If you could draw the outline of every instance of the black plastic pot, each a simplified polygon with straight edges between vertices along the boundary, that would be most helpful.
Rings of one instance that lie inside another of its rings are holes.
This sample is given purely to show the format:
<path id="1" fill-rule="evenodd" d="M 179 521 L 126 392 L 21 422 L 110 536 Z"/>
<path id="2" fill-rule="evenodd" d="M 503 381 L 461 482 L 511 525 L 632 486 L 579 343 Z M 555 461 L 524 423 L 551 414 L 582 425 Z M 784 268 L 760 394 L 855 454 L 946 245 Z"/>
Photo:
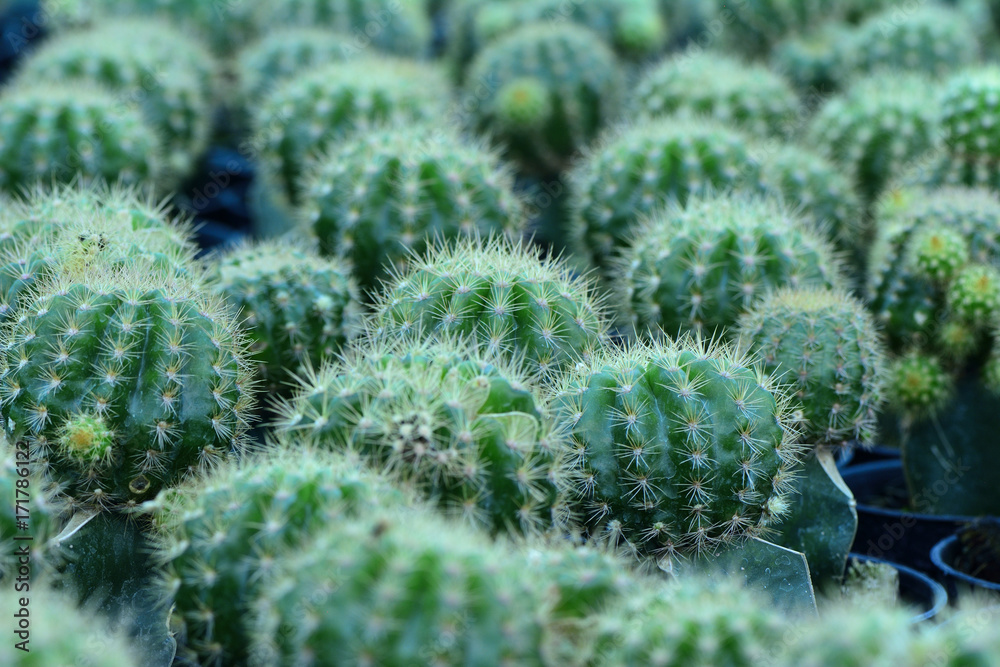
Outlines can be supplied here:
<path id="1" fill-rule="evenodd" d="M 917 623 L 928 620 L 939 614 L 948 604 L 948 594 L 943 586 L 921 572 L 888 560 L 868 556 L 856 553 L 851 553 L 848 559 L 855 559 L 864 562 L 887 564 L 896 569 L 899 574 L 899 600 L 924 611 L 912 617 L 910 622 Z"/>
<path id="2" fill-rule="evenodd" d="M 975 577 L 957 569 L 953 565 L 955 556 L 959 547 L 958 536 L 953 534 L 937 543 L 930 552 L 930 557 L 934 565 L 941 574 L 940 578 L 944 584 L 950 596 L 954 599 L 958 597 L 961 592 L 978 589 L 1000 594 L 1000 584 Z"/>
<path id="3" fill-rule="evenodd" d="M 944 515 L 931 515 L 901 510 L 908 498 L 901 460 L 897 459 L 846 467 L 840 473 L 854 495 L 857 502 L 858 526 L 853 551 L 886 560 L 936 575 L 937 571 L 930 559 L 930 551 L 938 542 L 952 534 L 963 525 L 971 521 L 973 517 Z"/>

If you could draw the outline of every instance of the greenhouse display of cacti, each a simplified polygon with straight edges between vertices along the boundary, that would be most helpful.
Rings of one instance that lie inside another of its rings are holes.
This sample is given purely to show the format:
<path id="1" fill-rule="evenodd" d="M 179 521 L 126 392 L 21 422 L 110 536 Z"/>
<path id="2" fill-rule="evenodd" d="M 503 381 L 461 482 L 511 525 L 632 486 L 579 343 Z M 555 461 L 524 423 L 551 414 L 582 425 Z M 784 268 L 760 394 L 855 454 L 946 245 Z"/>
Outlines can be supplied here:
<path id="1" fill-rule="evenodd" d="M 25 0 L 0 3 L 0 610 L 0 666 L 189 667 L 545 667 L 844 666 L 985 667 L 1000 664 L 1000 602 L 994 534 L 1000 510 L 1000 3 L 988 0 Z"/>

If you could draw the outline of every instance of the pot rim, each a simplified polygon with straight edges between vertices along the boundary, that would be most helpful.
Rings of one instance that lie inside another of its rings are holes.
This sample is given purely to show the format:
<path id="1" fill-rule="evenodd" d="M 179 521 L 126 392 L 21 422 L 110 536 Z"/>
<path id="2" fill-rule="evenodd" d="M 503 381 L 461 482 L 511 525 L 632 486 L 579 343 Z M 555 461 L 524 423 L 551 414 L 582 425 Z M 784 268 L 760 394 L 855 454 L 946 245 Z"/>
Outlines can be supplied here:
<path id="1" fill-rule="evenodd" d="M 884 508 L 857 501 L 857 509 L 874 514 L 887 517 L 909 516 L 917 520 L 944 523 L 968 523 L 978 517 L 972 516 L 944 514 L 930 514 L 918 512 L 905 512 L 901 510 Z M 902 459 L 891 459 L 882 461 L 877 461 L 846 467 L 840 470 L 841 476 L 854 494 L 854 489 L 850 483 L 849 478 L 868 472 L 879 472 L 890 469 L 899 469 L 902 476 Z"/>
<path id="2" fill-rule="evenodd" d="M 891 566 L 901 573 L 917 579 L 931 590 L 932 598 L 929 609 L 918 615 L 911 617 L 910 622 L 914 624 L 931 619 L 943 611 L 949 601 L 948 593 L 944 587 L 925 573 L 895 562 L 859 553 L 850 552 L 847 560 L 854 559 L 870 562 L 885 563 Z"/>
<path id="3" fill-rule="evenodd" d="M 945 561 L 944 556 L 945 551 L 956 543 L 958 539 L 958 534 L 953 534 L 939 541 L 939 542 L 932 547 L 930 555 L 931 560 L 936 567 L 943 573 L 948 576 L 958 579 L 981 588 L 993 591 L 1000 591 L 1000 583 L 990 581 L 978 578 L 956 569 L 951 565 Z"/>

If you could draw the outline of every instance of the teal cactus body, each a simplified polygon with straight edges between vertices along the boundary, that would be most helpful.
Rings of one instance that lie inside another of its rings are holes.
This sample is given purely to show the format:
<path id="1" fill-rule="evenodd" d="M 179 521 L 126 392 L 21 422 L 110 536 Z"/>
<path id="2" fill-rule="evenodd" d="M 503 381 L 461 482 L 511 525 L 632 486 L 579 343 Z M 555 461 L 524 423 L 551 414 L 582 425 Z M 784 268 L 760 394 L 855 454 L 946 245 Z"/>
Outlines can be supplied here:
<path id="1" fill-rule="evenodd" d="M 791 386 L 803 412 L 802 439 L 809 444 L 835 446 L 854 444 L 869 446 L 874 443 L 876 421 L 883 397 L 885 354 L 882 341 L 872 318 L 861 303 L 845 293 L 827 290 L 799 290 L 783 289 L 770 294 L 740 319 L 739 334 L 741 341 L 762 358 L 766 370 Z"/>
<path id="2" fill-rule="evenodd" d="M 841 287 L 840 267 L 830 243 L 816 232 L 779 200 L 762 196 L 733 193 L 688 199 L 686 207 L 675 202 L 634 229 L 632 244 L 621 253 L 614 283 L 624 317 L 639 334 L 660 329 L 670 335 L 690 331 L 724 337 L 740 315 L 773 289 L 784 287 Z"/>
<path id="3" fill-rule="evenodd" d="M 335 63 L 308 71 L 279 85 L 261 101 L 255 115 L 255 139 L 243 147 L 245 153 L 258 154 L 262 169 L 278 200 L 294 206 L 299 204 L 302 192 L 301 180 L 311 157 L 319 155 L 336 141 L 358 130 L 366 130 L 375 124 L 396 119 L 407 122 L 440 118 L 444 112 L 449 93 L 445 78 L 431 65 L 387 59 L 358 58 L 346 63 Z"/>
<path id="4" fill-rule="evenodd" d="M 606 273 L 611 266 L 611 259 L 632 237 L 637 218 L 654 212 L 672 198 L 683 204 L 690 195 L 713 189 L 723 190 L 729 187 L 760 187 L 760 165 L 746 136 L 721 124 L 706 121 L 663 118 L 640 124 L 608 135 L 585 154 L 570 173 L 573 212 L 570 235 L 574 252 Z"/>
<path id="5" fill-rule="evenodd" d="M 283 441 L 280 448 L 253 461 L 253 466 L 226 465 L 209 476 L 168 491 L 143 507 L 151 514 L 155 528 L 156 557 L 163 569 L 157 584 L 161 604 L 173 608 L 173 625 L 178 629 L 179 655 L 206 665 L 246 664 L 252 637 L 250 613 L 258 590 L 289 549 L 296 550 L 328 525 L 343 521 L 349 516 L 405 501 L 405 495 L 391 488 L 386 481 L 344 457 L 305 451 Z"/>
<path id="6" fill-rule="evenodd" d="M 282 240 L 243 245 L 227 252 L 217 259 L 215 290 L 237 308 L 251 343 L 252 359 L 257 363 L 259 376 L 271 394 L 286 392 L 294 376 L 307 368 L 319 367 L 324 359 L 333 357 L 359 331 L 361 308 L 359 295 L 347 265 L 338 260 L 322 258 L 301 243 Z"/>
<path id="7" fill-rule="evenodd" d="M 823 95 L 840 88 L 849 72 L 844 67 L 841 43 L 851 35 L 851 26 L 838 21 L 822 22 L 816 29 L 799 34 L 793 34 L 779 41 L 774 45 L 770 58 L 771 67 L 782 74 L 810 101 L 814 101 Z"/>
<path id="8" fill-rule="evenodd" d="M 634 90 L 632 103 L 635 110 L 654 117 L 664 115 L 680 115 L 709 117 L 721 123 L 731 124 L 757 136 L 786 135 L 794 127 L 801 111 L 798 96 L 789 83 L 779 75 L 761 65 L 747 64 L 735 58 L 707 52 L 693 55 L 683 54 L 665 61 L 644 75 Z"/>
<path id="9" fill-rule="evenodd" d="M 863 202 L 867 205 L 875 200 L 892 179 L 901 175 L 907 166 L 923 154 L 935 147 L 939 137 L 939 124 L 935 103 L 936 89 L 932 82 L 920 75 L 912 73 L 887 72 L 856 80 L 843 94 L 829 100 L 818 112 L 808 127 L 806 141 L 819 149 L 846 170 Z"/>
<path id="10" fill-rule="evenodd" d="M 102 178 L 110 182 L 118 181 L 128 184 L 138 184 L 156 180 L 162 173 L 161 157 L 163 148 L 154 129 L 147 123 L 140 110 L 123 105 L 114 94 L 98 87 L 75 84 L 53 84 L 24 81 L 19 85 L 5 89 L 0 104 L 0 189 L 11 192 L 35 186 L 37 182 L 69 182 L 76 178 Z"/>
<path id="11" fill-rule="evenodd" d="M 603 127 L 619 113 L 624 97 L 623 74 L 614 54 L 588 29 L 570 24 L 546 25 L 525 25 L 500 39 L 483 50 L 471 66 L 466 83 L 466 92 L 478 101 L 470 115 L 472 124 L 477 131 L 490 133 L 505 146 L 509 156 L 527 169 L 539 169 L 549 172 L 561 170 L 575 153 L 593 139 Z M 475 97 L 480 91 L 485 97 Z"/>
<path id="12" fill-rule="evenodd" d="M 525 223 L 525 207 L 514 191 L 514 176 L 496 154 L 482 143 L 465 140 L 455 132 L 423 126 L 407 127 L 401 124 L 394 127 L 378 128 L 337 145 L 317 160 L 305 176 L 300 214 L 302 221 L 319 241 L 321 253 L 349 257 L 361 288 L 372 291 L 394 270 L 400 270 L 415 256 L 423 252 L 429 242 L 479 234 L 519 234 Z"/>
<path id="13" fill-rule="evenodd" d="M 566 265 L 559 261 L 542 259 L 539 252 L 523 244 L 498 239 L 484 244 L 475 240 L 435 248 L 424 258 L 389 282 L 376 307 L 379 334 L 394 336 L 416 331 L 429 335 L 463 335 L 475 338 L 481 347 L 492 353 L 502 353 L 523 359 L 528 370 L 542 379 L 551 380 L 580 360 L 588 361 L 599 348 L 608 344 L 607 329 L 602 306 L 591 283 L 573 276 Z"/>
<path id="14" fill-rule="evenodd" d="M 1000 67 L 990 65 L 972 68 L 957 74 L 948 81 L 941 96 L 940 107 L 942 130 L 948 154 L 971 162 L 984 158 L 994 163 L 1000 162 L 1000 130 L 996 126 L 995 119 L 997 98 L 1000 93 Z"/>
<path id="15" fill-rule="evenodd" d="M 473 524 L 496 531 L 513 530 L 531 532 L 563 522 L 565 495 L 571 471 L 565 457 L 564 444 L 545 418 L 545 406 L 516 368 L 485 360 L 474 346 L 449 337 L 423 342 L 415 336 L 399 336 L 351 345 L 341 360 L 328 365 L 304 381 L 301 390 L 280 409 L 279 430 L 296 432 L 306 441 L 325 448 L 359 451 L 372 464 L 412 483 L 445 510 L 460 515 Z"/>
<path id="16" fill-rule="evenodd" d="M 706 346 L 685 338 L 678 342 L 638 343 L 621 352 L 611 350 L 570 373 L 555 397 L 556 415 L 575 446 L 579 468 L 579 509 L 592 536 L 628 547 L 641 555 L 669 561 L 676 555 L 706 550 L 764 532 L 787 511 L 793 472 L 800 455 L 792 411 L 779 384 L 756 364 L 723 348 Z"/>
<path id="17" fill-rule="evenodd" d="M 446 47 L 449 73 L 456 84 L 463 84 L 467 68 L 481 50 L 492 41 L 516 28 L 518 24 L 517 11 L 521 0 L 451 0 L 445 13 L 449 27 L 449 37 Z"/>
<path id="18" fill-rule="evenodd" d="M 145 20 L 119 20 L 105 20 L 97 28 L 68 35 L 49 43 L 26 60 L 18 75 L 22 80 L 56 82 L 75 81 L 84 84 L 99 84 L 114 92 L 119 106 L 141 110 L 150 126 L 154 128 L 163 144 L 165 166 L 175 179 L 185 177 L 207 146 L 212 128 L 213 98 L 217 84 L 214 59 L 204 46 L 171 26 Z"/>
<path id="19" fill-rule="evenodd" d="M 853 18 L 851 10 L 858 5 L 876 8 L 889 2 L 866 0 L 862 2 L 835 0 L 742 0 L 731 6 L 731 24 L 726 27 L 726 43 L 751 56 L 765 56 L 783 38 L 804 32 L 830 19 Z"/>
<path id="20" fill-rule="evenodd" d="M 232 315 L 205 297 L 198 287 L 149 272 L 148 267 L 98 265 L 62 272 L 36 289 L 3 332 L 5 366 L 0 383 L 1 410 L 10 442 L 29 444 L 35 468 L 57 483 L 70 499 L 87 508 L 122 508 L 149 499 L 161 489 L 215 465 L 241 449 L 253 405 L 252 382 L 242 339 Z"/>

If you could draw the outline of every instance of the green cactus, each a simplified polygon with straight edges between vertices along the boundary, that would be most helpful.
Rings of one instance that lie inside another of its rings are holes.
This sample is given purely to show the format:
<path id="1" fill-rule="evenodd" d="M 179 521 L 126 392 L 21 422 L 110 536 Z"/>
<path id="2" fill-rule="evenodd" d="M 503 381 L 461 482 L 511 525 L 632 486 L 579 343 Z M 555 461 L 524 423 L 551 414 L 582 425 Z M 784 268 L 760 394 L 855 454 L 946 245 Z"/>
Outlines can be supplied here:
<path id="1" fill-rule="evenodd" d="M 94 262 L 87 266 L 64 266 L 56 276 L 36 288 L 3 330 L 4 369 L 0 378 L 0 409 L 8 438 L 15 443 L 28 442 L 35 467 L 59 485 L 68 498 L 87 509 L 124 508 L 142 501 L 191 474 L 206 470 L 241 449 L 253 405 L 252 381 L 242 338 L 234 318 L 189 281 L 175 280 L 142 264 Z"/>
<path id="2" fill-rule="evenodd" d="M 78 177 L 97 178 L 131 184 L 154 182 L 161 176 L 162 144 L 139 110 L 125 105 L 111 92 L 92 85 L 23 81 L 18 85 L 7 88 L 0 100 L 0 190 L 16 192 L 40 182 L 66 183 Z"/>
<path id="3" fill-rule="evenodd" d="M 569 174 L 573 210 L 570 230 L 571 246 L 576 254 L 606 273 L 612 266 L 611 258 L 632 239 L 636 218 L 652 213 L 673 197 L 683 204 L 690 194 L 731 187 L 760 187 L 760 164 L 752 153 L 751 141 L 744 135 L 721 124 L 699 120 L 663 118 L 636 125 L 608 134 L 585 154 Z"/>
<path id="4" fill-rule="evenodd" d="M 948 286 L 946 297 L 948 308 L 959 320 L 972 323 L 992 321 L 1000 310 L 1000 272 L 991 266 L 979 265 L 969 265 L 960 270 Z"/>
<path id="5" fill-rule="evenodd" d="M 419 57 L 425 55 L 431 43 L 431 25 L 419 0 L 263 0 L 259 5 L 260 25 L 319 27 L 330 29 L 349 37 L 352 48 L 356 53 L 370 47 L 402 57 Z"/>
<path id="6" fill-rule="evenodd" d="M 633 232 L 633 242 L 619 256 L 613 282 L 623 316 L 638 333 L 660 329 L 671 335 L 683 330 L 725 337 L 727 329 L 735 325 L 738 317 L 772 289 L 783 287 L 842 287 L 839 263 L 830 244 L 778 199 L 738 192 L 689 198 L 686 207 L 675 203 L 641 223 Z"/>
<path id="7" fill-rule="evenodd" d="M 763 359 L 765 369 L 793 387 L 803 411 L 803 439 L 807 444 L 838 446 L 854 443 L 869 447 L 874 441 L 876 420 L 882 399 L 885 358 L 883 345 L 873 320 L 861 303 L 844 292 L 812 289 L 782 289 L 770 294 L 740 319 L 738 332 L 741 340 Z"/>
<path id="8" fill-rule="evenodd" d="M 576 152 L 589 142 L 621 109 L 624 95 L 623 75 L 615 56 L 591 30 L 571 24 L 528 24 L 508 34 L 486 47 L 471 65 L 466 82 L 465 93 L 478 102 L 470 112 L 470 122 L 477 131 L 491 133 L 497 141 L 505 145 L 508 155 L 525 169 L 558 173 Z"/>
<path id="9" fill-rule="evenodd" d="M 589 364 L 582 364 L 569 374 L 553 398 L 557 418 L 573 443 L 580 468 L 577 503 L 591 536 L 624 546 L 638 554 L 670 562 L 674 556 L 704 551 L 762 533 L 777 522 L 788 508 L 794 469 L 802 453 L 791 407 L 781 386 L 758 365 L 728 349 L 683 338 L 677 342 L 636 343 L 623 352 L 608 348 Z"/>
<path id="10" fill-rule="evenodd" d="M 285 392 L 296 374 L 301 374 L 304 368 L 318 367 L 324 359 L 335 356 L 344 344 L 358 332 L 361 311 L 359 296 L 348 267 L 338 260 L 322 258 L 299 242 L 282 240 L 239 245 L 217 258 L 215 290 L 239 310 L 243 325 L 251 342 L 252 357 L 267 391 L 272 394 Z"/>
<path id="11" fill-rule="evenodd" d="M 770 62 L 772 68 L 786 77 L 797 90 L 812 101 L 841 87 L 848 72 L 844 66 L 843 59 L 844 53 L 840 45 L 852 34 L 851 26 L 839 21 L 825 21 L 815 29 L 799 34 L 794 34 L 782 39 L 775 44 L 771 53 Z"/>
<path id="12" fill-rule="evenodd" d="M 655 54 L 665 46 L 669 34 L 663 18 L 659 12 L 656 0 L 593 0 L 586 2 L 565 2 L 561 0 L 525 0 L 516 6 L 519 23 L 547 23 L 551 25 L 563 22 L 576 23 L 592 30 L 623 59 L 638 61 Z"/>
<path id="13" fill-rule="evenodd" d="M 996 97 L 1000 94 L 1000 67 L 987 65 L 966 70 L 953 76 L 945 85 L 940 102 L 941 125 L 948 154 L 963 160 L 987 159 L 995 163 L 1000 160 L 1000 131 L 995 126 Z"/>
<path id="14" fill-rule="evenodd" d="M 761 65 L 745 63 L 736 58 L 709 52 L 702 52 L 694 55 L 683 54 L 666 60 L 646 73 L 637 84 L 632 95 L 632 106 L 639 113 L 654 117 L 666 115 L 702 116 L 739 127 L 756 136 L 787 135 L 802 112 L 797 94 L 781 76 Z"/>
<path id="15" fill-rule="evenodd" d="M 208 476 L 166 491 L 142 508 L 153 518 L 156 559 L 164 568 L 155 586 L 162 605 L 173 608 L 173 625 L 178 629 L 179 655 L 203 665 L 245 664 L 252 635 L 248 616 L 263 581 L 272 574 L 287 549 L 296 550 L 324 527 L 344 521 L 350 515 L 371 511 L 380 506 L 406 502 L 405 494 L 392 488 L 386 481 L 347 458 L 304 450 L 288 442 L 278 442 L 276 448 L 252 460 L 252 465 L 225 465 Z"/>
<path id="16" fill-rule="evenodd" d="M 522 0 L 451 0 L 445 14 L 449 32 L 446 48 L 446 55 L 450 75 L 456 84 L 462 85 L 469 65 L 480 52 L 492 41 L 516 28 L 518 24 L 517 11 Z"/>
<path id="17" fill-rule="evenodd" d="M 406 122 L 439 118 L 443 114 L 449 94 L 447 82 L 438 70 L 429 65 L 406 61 L 367 57 L 328 65 L 304 72 L 278 86 L 260 102 L 255 115 L 255 138 L 241 148 L 245 152 L 258 155 L 264 178 L 273 189 L 276 200 L 295 207 L 300 203 L 302 192 L 301 180 L 311 157 L 320 154 L 338 140 L 353 132 L 366 129 L 374 124 L 396 119 Z"/>
<path id="18" fill-rule="evenodd" d="M 477 240 L 438 245 L 406 271 L 401 272 L 390 281 L 375 307 L 378 330 L 381 335 L 398 335 L 410 332 L 457 334 L 474 337 L 489 353 L 503 353 L 523 360 L 528 370 L 541 379 L 550 381 L 579 360 L 588 361 L 599 348 L 608 344 L 607 325 L 600 300 L 590 282 L 572 274 L 561 260 L 543 259 L 540 252 L 523 243 L 497 238 L 483 245 Z"/>
<path id="19" fill-rule="evenodd" d="M 515 367 L 484 360 L 476 346 L 448 336 L 429 341 L 405 335 L 358 341 L 347 349 L 342 359 L 305 378 L 297 396 L 282 404 L 276 424 L 280 431 L 294 431 L 310 444 L 340 450 L 357 450 L 376 466 L 407 480 L 447 511 L 458 514 L 471 523 L 497 531 L 514 530 L 529 533 L 565 522 L 565 496 L 572 473 L 563 442 L 546 418 L 546 406 Z"/>
<path id="20" fill-rule="evenodd" d="M 104 21 L 96 28 L 63 36 L 45 45 L 28 58 L 18 75 L 23 81 L 74 82 L 102 85 L 117 95 L 120 105 L 141 110 L 150 126 L 156 130 L 164 148 L 164 161 L 174 183 L 188 174 L 207 146 L 212 128 L 213 99 L 216 83 L 214 58 L 201 44 L 168 24 L 132 19 Z"/>
<path id="21" fill-rule="evenodd" d="M 917 417 L 935 412 L 947 404 L 954 396 L 954 380 L 935 355 L 911 351 L 889 363 L 886 381 L 886 394 L 891 404 L 899 413 Z"/>
<path id="22" fill-rule="evenodd" d="M 409 127 L 402 124 L 372 130 L 336 146 L 317 159 L 303 179 L 300 218 L 318 240 L 320 252 L 349 257 L 361 288 L 371 292 L 394 270 L 400 270 L 433 239 L 447 240 L 466 235 L 520 232 L 525 223 L 525 209 L 520 197 L 514 193 L 514 175 L 484 143 L 464 139 L 456 132 L 424 125 Z"/>
<path id="23" fill-rule="evenodd" d="M 829 100 L 817 113 L 808 127 L 806 141 L 821 150 L 847 172 L 863 202 L 867 205 L 875 201 L 892 179 L 901 175 L 906 166 L 936 145 L 940 126 L 935 105 L 936 89 L 933 83 L 920 74 L 901 72 L 882 72 L 856 81 L 842 94 Z"/>
<path id="24" fill-rule="evenodd" d="M 24 625 L 16 618 L 10 622 L 12 631 L 6 641 L 0 643 L 0 664 L 21 667 L 53 667 L 57 665 L 89 665 L 95 667 L 137 667 L 142 664 L 127 640 L 120 633 L 110 631 L 91 609 L 79 609 L 69 597 L 32 582 L 30 593 L 15 591 L 14 587 L 5 585 L 0 593 L 0 607 L 8 618 L 23 611 L 26 616 Z M 21 607 L 26 598 L 29 605 Z"/>

